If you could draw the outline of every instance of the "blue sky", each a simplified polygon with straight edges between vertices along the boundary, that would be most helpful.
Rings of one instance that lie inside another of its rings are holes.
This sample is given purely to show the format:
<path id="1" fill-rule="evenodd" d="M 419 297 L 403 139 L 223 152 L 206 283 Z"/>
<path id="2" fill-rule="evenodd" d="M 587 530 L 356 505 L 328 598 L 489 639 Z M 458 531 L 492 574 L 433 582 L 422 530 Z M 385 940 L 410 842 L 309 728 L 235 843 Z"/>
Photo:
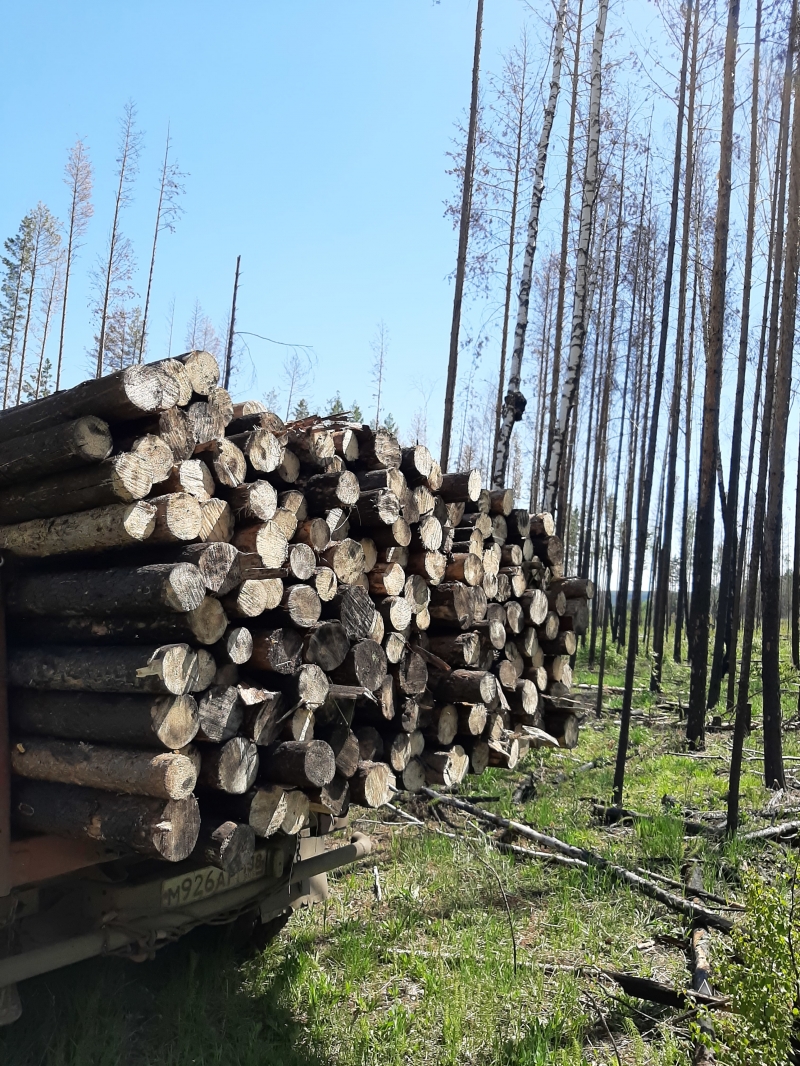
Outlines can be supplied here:
<path id="1" fill-rule="evenodd" d="M 126 99 L 135 100 L 146 141 L 134 202 L 122 221 L 139 257 L 137 288 L 143 293 L 155 206 L 157 175 L 167 124 L 171 124 L 175 155 L 188 175 L 178 231 L 162 238 L 154 283 L 150 358 L 166 353 L 170 307 L 175 299 L 173 351 L 182 349 L 186 325 L 196 299 L 219 326 L 228 314 L 235 257 L 243 256 L 238 328 L 313 347 L 315 361 L 309 398 L 322 405 L 336 390 L 370 408 L 370 341 L 381 318 L 390 334 L 388 381 L 393 415 L 406 427 L 424 392 L 429 398 L 432 436 L 438 435 L 451 312 L 455 237 L 442 205 L 454 187 L 445 172 L 454 122 L 468 101 L 476 0 L 341 0 L 269 0 L 215 4 L 206 2 L 66 3 L 26 1 L 3 11 L 5 48 L 0 129 L 6 162 L 0 206 L 0 238 L 15 232 L 20 219 L 40 198 L 62 218 L 67 205 L 61 170 L 76 135 L 86 137 L 95 169 L 95 215 L 74 276 L 68 320 L 65 384 L 85 377 L 91 336 L 89 273 L 110 227 L 117 123 Z M 498 69 L 500 52 L 514 44 L 526 19 L 541 35 L 542 18 L 551 19 L 550 5 L 538 0 L 487 0 L 482 68 Z M 239 396 L 262 395 L 279 382 L 283 350 L 251 338 L 252 370 L 245 365 L 234 390 Z M 646 24 L 658 17 L 647 0 L 635 0 L 623 10 Z M 619 25 L 624 6 L 612 4 L 612 21 Z"/>

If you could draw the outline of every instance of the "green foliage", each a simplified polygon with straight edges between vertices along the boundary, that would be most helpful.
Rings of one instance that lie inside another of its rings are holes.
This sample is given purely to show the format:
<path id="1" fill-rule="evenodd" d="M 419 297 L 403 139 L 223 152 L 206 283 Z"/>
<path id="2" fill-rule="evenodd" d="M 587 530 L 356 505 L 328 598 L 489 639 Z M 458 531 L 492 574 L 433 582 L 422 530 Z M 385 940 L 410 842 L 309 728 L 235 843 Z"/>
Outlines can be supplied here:
<path id="1" fill-rule="evenodd" d="M 399 427 L 392 414 L 388 413 L 383 423 L 382 428 L 386 429 L 390 433 L 396 436 L 399 431 Z"/>
<path id="2" fill-rule="evenodd" d="M 326 402 L 326 412 L 331 415 L 335 415 L 342 414 L 345 410 L 339 390 L 337 390 L 335 396 Z"/>
<path id="3" fill-rule="evenodd" d="M 135 365 L 140 361 L 140 348 L 142 340 L 142 309 L 138 306 L 131 308 L 120 306 L 109 312 L 106 324 L 103 361 L 104 371 L 110 373 Z M 95 345 L 99 344 L 99 333 L 95 337 Z"/>
<path id="4" fill-rule="evenodd" d="M 310 414 L 310 411 L 307 402 L 304 398 L 301 398 L 295 406 L 292 414 L 292 418 L 298 420 L 307 418 Z"/>
<path id="5" fill-rule="evenodd" d="M 800 921 L 795 911 L 796 882 L 798 871 L 796 867 L 783 884 L 772 885 L 752 872 L 745 876 L 747 913 L 724 948 L 725 954 L 719 962 L 718 989 L 731 997 L 731 1012 L 714 1014 L 715 1041 L 707 1040 L 720 1059 L 731 1066 L 782 1066 L 789 1061 L 792 1033 L 797 1025 L 799 996 L 797 947 L 800 942 Z"/>
<path id="6" fill-rule="evenodd" d="M 363 413 L 357 401 L 354 400 L 351 406 L 351 412 L 353 421 L 357 423 L 363 423 Z"/>

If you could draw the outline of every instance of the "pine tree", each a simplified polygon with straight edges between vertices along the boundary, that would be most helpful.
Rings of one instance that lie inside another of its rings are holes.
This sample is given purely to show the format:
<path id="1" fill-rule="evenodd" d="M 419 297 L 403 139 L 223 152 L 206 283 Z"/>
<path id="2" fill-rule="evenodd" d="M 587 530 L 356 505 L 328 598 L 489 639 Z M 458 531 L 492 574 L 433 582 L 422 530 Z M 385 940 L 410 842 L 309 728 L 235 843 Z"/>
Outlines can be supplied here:
<path id="1" fill-rule="evenodd" d="M 32 245 L 33 221 L 30 214 L 23 218 L 16 234 L 5 241 L 2 262 L 4 272 L 0 288 L 0 352 L 2 352 L 4 381 L 3 396 L 3 410 L 8 406 L 18 348 L 25 317 L 25 285 L 30 263 Z"/>
<path id="2" fill-rule="evenodd" d="M 69 220 L 67 226 L 67 244 L 64 265 L 64 285 L 62 301 L 58 357 L 56 374 L 55 391 L 59 391 L 62 371 L 67 305 L 72 269 L 76 255 L 93 213 L 92 196 L 93 172 L 85 143 L 79 138 L 71 150 L 65 169 L 64 181 L 70 192 Z"/>
<path id="3" fill-rule="evenodd" d="M 305 398 L 301 398 L 295 406 L 292 415 L 293 419 L 298 420 L 304 419 L 309 417 L 310 413 L 309 407 Z"/>

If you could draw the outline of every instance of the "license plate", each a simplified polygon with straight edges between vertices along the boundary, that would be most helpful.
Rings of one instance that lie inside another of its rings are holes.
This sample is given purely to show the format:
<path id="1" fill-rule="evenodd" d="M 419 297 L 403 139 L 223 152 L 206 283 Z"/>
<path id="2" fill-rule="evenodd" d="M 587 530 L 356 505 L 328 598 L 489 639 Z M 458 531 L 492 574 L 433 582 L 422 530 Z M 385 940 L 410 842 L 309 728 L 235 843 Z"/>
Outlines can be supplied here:
<path id="1" fill-rule="evenodd" d="M 204 899 L 232 888 L 263 877 L 266 869 L 266 850 L 262 849 L 255 852 L 253 859 L 249 864 L 232 875 L 214 867 L 206 867 L 163 881 L 161 887 L 161 904 L 165 909 L 183 906 Z"/>

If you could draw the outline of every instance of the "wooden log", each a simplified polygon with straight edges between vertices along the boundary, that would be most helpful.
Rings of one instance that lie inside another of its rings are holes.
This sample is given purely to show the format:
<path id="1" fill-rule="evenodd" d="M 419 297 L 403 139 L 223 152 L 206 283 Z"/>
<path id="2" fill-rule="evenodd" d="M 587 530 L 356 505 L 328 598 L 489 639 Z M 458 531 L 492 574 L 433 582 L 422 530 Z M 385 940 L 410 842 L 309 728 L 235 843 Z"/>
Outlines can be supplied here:
<path id="1" fill-rule="evenodd" d="M 214 646 L 215 653 L 226 662 L 238 665 L 242 665 L 249 661 L 253 648 L 253 643 L 251 631 L 243 626 L 229 626 L 223 636 Z"/>
<path id="2" fill-rule="evenodd" d="M 419 522 L 423 516 L 433 514 L 436 506 L 436 498 L 426 485 L 418 485 L 411 493 L 416 508 L 417 516 L 414 521 Z M 407 514 L 405 516 L 408 521 L 412 521 Z M 441 519 L 437 514 L 437 518 Z"/>
<path id="3" fill-rule="evenodd" d="M 387 672 L 387 660 L 383 649 L 379 643 L 366 639 L 354 644 L 348 651 L 342 664 L 330 672 L 332 681 L 337 684 L 359 686 L 373 692 L 381 687 Z"/>
<path id="4" fill-rule="evenodd" d="M 208 467 L 205 463 L 198 459 L 182 460 L 172 467 L 168 477 L 159 481 L 158 486 L 159 494 L 179 492 L 186 492 L 202 502 L 208 501 L 214 494 L 214 479 Z"/>
<path id="5" fill-rule="evenodd" d="M 431 473 L 433 465 L 433 457 L 425 445 L 417 445 L 402 449 L 400 468 L 405 475 L 410 487 L 414 487 L 425 482 Z"/>
<path id="6" fill-rule="evenodd" d="M 429 637 L 428 644 L 428 649 L 439 658 L 456 669 L 476 666 L 479 660 L 480 650 L 480 638 L 476 632 L 468 632 L 459 634 L 455 633 Z"/>
<path id="7" fill-rule="evenodd" d="M 359 760 L 368 762 L 381 761 L 384 753 L 384 743 L 382 735 L 375 726 L 361 726 L 355 734 L 358 742 Z"/>
<path id="8" fill-rule="evenodd" d="M 409 546 L 413 552 L 438 550 L 442 545 L 444 535 L 441 521 L 431 514 L 421 517 L 419 524 L 413 529 Z"/>
<path id="9" fill-rule="evenodd" d="M 206 400 L 196 401 L 190 404 L 185 411 L 193 427 L 197 443 L 199 445 L 224 437 L 225 429 L 232 419 L 233 411 L 229 396 L 224 389 L 215 387 L 210 391 Z"/>
<path id="10" fill-rule="evenodd" d="M 27 690 L 17 688 L 9 690 L 10 725 L 15 733 L 64 739 L 175 750 L 189 744 L 197 734 L 199 723 L 197 703 L 191 695 L 156 697 L 144 695 L 129 695 Z"/>
<path id="11" fill-rule="evenodd" d="M 256 428 L 249 432 L 232 434 L 226 438 L 237 448 L 245 461 L 245 466 L 254 472 L 254 480 L 262 473 L 272 473 L 278 470 L 285 457 L 285 447 L 273 432 L 265 428 Z"/>
<path id="12" fill-rule="evenodd" d="M 491 705 L 497 697 L 497 683 L 495 677 L 487 671 L 466 670 L 458 669 L 438 679 L 435 686 L 436 695 L 440 699 L 456 703 L 480 703 Z"/>
<path id="13" fill-rule="evenodd" d="M 385 525 L 391 526 L 400 516 L 400 500 L 395 493 L 388 489 L 375 489 L 367 491 L 363 491 L 354 505 L 350 518 L 353 523 L 363 528 Z"/>
<path id="14" fill-rule="evenodd" d="M 239 553 L 233 545 L 223 542 L 203 542 L 193 544 L 182 543 L 178 544 L 149 547 L 145 545 L 121 556 L 125 563 L 147 564 L 164 563 L 190 563 L 199 568 L 206 590 L 223 596 L 242 581 Z"/>
<path id="15" fill-rule="evenodd" d="M 319 624 L 303 641 L 303 658 L 305 662 L 315 664 L 328 674 L 343 663 L 350 647 L 350 643 L 344 627 L 339 621 L 330 621 Z"/>
<path id="16" fill-rule="evenodd" d="M 412 540 L 412 530 L 408 520 L 404 517 L 400 517 L 390 526 L 378 526 L 370 528 L 370 536 L 379 550 L 385 550 L 395 547 L 408 547 Z"/>
<path id="17" fill-rule="evenodd" d="M 54 615 L 147 615 L 161 611 L 188 612 L 199 606 L 205 597 L 205 584 L 198 568 L 190 563 L 156 564 L 133 568 L 117 568 L 106 570 L 88 570 L 33 574 L 26 575 L 13 582 L 9 590 L 7 604 L 10 613 L 46 617 Z"/>
<path id="18" fill-rule="evenodd" d="M 161 441 L 171 450 L 174 462 L 179 462 L 192 457 L 196 443 L 193 427 L 183 409 L 174 407 L 139 421 L 129 422 L 122 425 L 117 425 L 114 434 L 114 442 L 116 450 L 123 451 L 136 450 L 136 443 L 146 438 L 155 438 Z"/>
<path id="19" fill-rule="evenodd" d="M 350 795 L 352 802 L 374 809 L 382 806 L 390 800 L 396 788 L 396 779 L 388 765 L 381 762 L 371 762 L 361 761 L 356 772 L 350 780 Z"/>
<path id="20" fill-rule="evenodd" d="M 330 530 L 326 521 L 321 518 L 310 518 L 299 523 L 295 532 L 295 539 L 311 547 L 314 551 L 321 553 L 327 548 L 330 541 Z"/>
<path id="21" fill-rule="evenodd" d="M 281 829 L 282 833 L 289 836 L 293 836 L 299 834 L 309 822 L 310 803 L 308 797 L 302 790 L 286 790 L 287 810 Z"/>
<path id="22" fill-rule="evenodd" d="M 365 561 L 363 548 L 358 541 L 347 538 L 331 545 L 321 554 L 321 558 L 334 572 L 338 580 L 346 584 L 353 584 L 363 571 Z"/>
<path id="23" fill-rule="evenodd" d="M 211 467 L 214 479 L 219 485 L 232 490 L 246 482 L 248 474 L 248 465 L 244 453 L 229 439 L 223 438 L 196 445 L 194 455 L 201 456 Z"/>
<path id="24" fill-rule="evenodd" d="M 367 638 L 373 630 L 374 622 L 375 608 L 367 590 L 360 586 L 341 586 L 325 606 L 324 613 L 327 617 L 338 618 L 344 627 L 348 637 L 352 641 Z"/>
<path id="25" fill-rule="evenodd" d="M 316 709 L 324 704 L 329 694 L 330 682 L 325 672 L 315 664 L 302 664 L 293 675 L 285 674 L 275 680 L 283 692 L 289 706 L 293 707 L 301 704 L 311 709 Z"/>
<path id="26" fill-rule="evenodd" d="M 383 644 L 388 663 L 393 664 L 399 663 L 406 655 L 408 648 L 408 641 L 404 635 L 395 631 L 391 631 L 386 634 Z"/>
<path id="27" fill-rule="evenodd" d="M 533 542 L 537 555 L 550 566 L 554 568 L 563 568 L 563 544 L 560 538 L 554 535 L 546 537 L 532 537 Z"/>
<path id="28" fill-rule="evenodd" d="M 229 615 L 236 618 L 254 618 L 277 607 L 283 596 L 284 590 L 283 581 L 279 578 L 269 578 L 261 580 L 244 580 L 236 590 L 222 597 L 222 604 Z"/>
<path id="29" fill-rule="evenodd" d="M 289 712 L 280 723 L 276 739 L 291 741 L 302 741 L 313 740 L 315 736 L 315 712 L 307 707 L 299 707 Z"/>
<path id="30" fill-rule="evenodd" d="M 545 730 L 558 741 L 560 748 L 573 749 L 578 745 L 580 718 L 575 714 L 566 710 L 560 710 L 549 706 L 544 709 L 543 717 Z"/>
<path id="31" fill-rule="evenodd" d="M 459 745 L 455 745 L 451 748 L 438 751 L 427 751 L 423 753 L 422 758 L 426 773 L 426 780 L 429 784 L 433 783 L 446 786 L 453 786 L 459 784 L 466 775 L 469 765 L 469 758 L 463 748 Z"/>
<path id="32" fill-rule="evenodd" d="M 197 654 L 186 645 L 178 644 L 158 648 L 144 647 L 42 647 L 12 648 L 9 655 L 9 683 L 17 687 L 66 691 L 109 692 L 144 692 L 179 695 L 192 691 L 197 679 Z"/>
<path id="33" fill-rule="evenodd" d="M 213 683 L 235 683 L 235 669 L 230 667 L 219 668 L 210 652 L 204 648 L 198 648 L 195 652 L 195 668 L 191 680 L 191 685 L 189 690 L 193 693 L 203 692 Z M 232 670 L 234 671 L 234 677 L 233 681 L 224 680 L 224 676 Z"/>
<path id="34" fill-rule="evenodd" d="M 589 578 L 573 577 L 566 578 L 554 578 L 550 586 L 552 591 L 563 592 L 567 599 L 578 598 L 583 598 L 589 600 L 593 599 L 595 592 L 595 587 L 593 582 Z"/>
<path id="35" fill-rule="evenodd" d="M 236 822 L 232 820 L 221 821 L 204 818 L 201 823 L 200 833 L 194 855 L 196 859 L 225 871 L 230 876 L 235 875 L 253 861 L 255 850 L 255 832 L 249 824 Z"/>
<path id="36" fill-rule="evenodd" d="M 459 721 L 459 714 L 455 705 L 451 704 L 436 705 L 431 711 L 420 711 L 420 729 L 425 738 L 430 741 L 430 746 L 437 748 L 449 746 L 453 741 L 458 731 Z M 414 751 L 414 755 L 420 755 L 422 751 Z"/>
<path id="37" fill-rule="evenodd" d="M 388 596 L 376 601 L 376 609 L 383 619 L 386 626 L 396 631 L 401 632 L 405 631 L 410 624 L 413 616 L 412 606 L 405 597 L 397 596 Z"/>
<path id="38" fill-rule="evenodd" d="M 236 685 L 214 685 L 202 694 L 198 701 L 198 713 L 200 738 L 215 743 L 222 743 L 236 735 L 242 725 L 244 710 Z"/>
<path id="39" fill-rule="evenodd" d="M 219 492 L 229 504 L 234 514 L 236 521 L 242 523 L 251 523 L 267 521 L 273 518 L 278 508 L 278 495 L 274 487 L 267 480 L 257 480 L 250 482 L 240 483 L 234 487 L 222 488 Z"/>
<path id="40" fill-rule="evenodd" d="M 384 489 L 393 493 L 402 504 L 409 490 L 403 473 L 398 468 L 377 468 L 368 470 L 358 470 L 356 473 L 362 493 Z"/>
<path id="41" fill-rule="evenodd" d="M 101 419 L 90 415 L 32 433 L 22 435 L 4 443 L 0 470 L 0 487 L 4 488 L 19 482 L 30 482 L 102 461 L 110 455 L 113 443 L 108 425 Z"/>
<path id="42" fill-rule="evenodd" d="M 272 615 L 283 615 L 286 622 L 302 628 L 312 628 L 318 622 L 321 611 L 321 604 L 317 593 L 310 585 L 300 583 L 289 587 L 284 592 L 280 606 L 274 611 Z"/>
<path id="43" fill-rule="evenodd" d="M 314 579 L 314 587 L 322 603 L 329 603 L 336 597 L 338 590 L 338 580 L 333 570 L 327 567 L 318 567 L 315 572 Z"/>
<path id="44" fill-rule="evenodd" d="M 225 501 L 215 497 L 201 504 L 201 516 L 200 527 L 197 534 L 199 540 L 209 542 L 230 542 L 233 536 L 234 526 L 234 519 L 229 504 Z"/>
<path id="45" fill-rule="evenodd" d="M 220 602 L 213 597 L 207 595 L 194 610 L 181 614 L 164 614 L 147 618 L 109 616 L 105 618 L 55 616 L 51 617 L 17 616 L 13 634 L 17 642 L 34 644 L 40 642 L 47 644 L 80 645 L 96 644 L 105 645 L 155 645 L 177 643 L 197 643 L 212 645 L 222 638 L 229 622 Z"/>
<path id="46" fill-rule="evenodd" d="M 403 592 L 406 578 L 405 571 L 397 563 L 376 563 L 368 574 L 369 590 L 375 596 L 398 596 Z"/>
<path id="47" fill-rule="evenodd" d="M 565 655 L 570 656 L 576 653 L 577 647 L 577 639 L 575 633 L 569 630 L 563 630 L 558 633 L 557 637 L 551 640 L 543 640 L 540 638 L 539 644 L 542 651 L 545 655 Z"/>
<path id="48" fill-rule="evenodd" d="M 540 704 L 539 690 L 534 682 L 528 678 L 518 678 L 513 688 L 506 690 L 506 696 L 512 715 L 518 715 L 533 716 L 537 714 Z"/>
<path id="49" fill-rule="evenodd" d="M 124 453 L 98 463 L 22 485 L 14 485 L 0 492 L 0 523 L 7 524 L 26 522 L 38 518 L 49 518 L 121 503 L 131 503 L 147 496 L 152 489 L 152 470 L 146 459 L 134 453 Z"/>
<path id="50" fill-rule="evenodd" d="M 337 773 L 329 784 L 317 789 L 308 789 L 307 793 L 309 801 L 310 810 L 317 813 L 328 814 L 335 818 L 344 817 L 349 809 L 350 797 L 349 781 L 344 777 Z"/>
<path id="51" fill-rule="evenodd" d="M 482 487 L 480 470 L 474 469 L 467 472 L 457 473 L 443 473 L 439 493 L 446 502 L 477 501 Z"/>
<path id="52" fill-rule="evenodd" d="M 476 598 L 472 588 L 455 582 L 447 582 L 431 589 L 431 597 L 428 609 L 432 618 L 439 622 L 447 623 L 465 630 L 471 627 L 475 617 Z"/>
<path id="53" fill-rule="evenodd" d="M 293 675 L 299 670 L 301 658 L 302 636 L 294 629 L 286 627 L 267 630 L 253 630 L 253 651 L 249 665 L 256 669 L 265 670 L 286 675 Z"/>
<path id="54" fill-rule="evenodd" d="M 185 860 L 194 848 L 200 828 L 200 816 L 197 800 L 192 796 L 182 800 L 165 800 L 146 797 L 116 794 L 99 790 L 19 778 L 14 783 L 12 802 L 12 817 L 15 828 L 22 833 L 43 833 L 101 842 L 124 853 L 133 852 L 174 862 Z"/>
<path id="55" fill-rule="evenodd" d="M 426 777 L 424 765 L 420 758 L 416 757 L 411 759 L 403 771 L 401 777 L 401 781 L 403 790 L 413 793 L 418 792 L 425 786 Z"/>
<path id="56" fill-rule="evenodd" d="M 243 706 L 243 716 L 240 730 L 242 735 L 260 746 L 266 746 L 277 740 L 286 711 L 286 701 L 282 692 L 263 689 L 249 692 L 251 699 L 245 699 L 240 686 L 240 699 Z"/>
<path id="57" fill-rule="evenodd" d="M 220 807 L 232 820 L 249 825 L 257 838 L 269 838 L 280 830 L 287 814 L 287 794 L 281 786 L 272 785 L 253 788 L 243 795 L 237 796 L 228 795 L 220 796 Z"/>
<path id="58" fill-rule="evenodd" d="M 408 576 L 405 582 L 403 590 L 403 597 L 407 600 L 411 607 L 413 616 L 416 616 L 428 607 L 430 600 L 430 591 L 427 583 L 421 576 L 412 574 Z"/>
<path id="59" fill-rule="evenodd" d="M 254 784 L 259 768 L 259 757 L 256 745 L 245 738 L 236 736 L 230 739 L 219 747 L 204 747 L 201 752 L 202 764 L 197 783 L 203 787 L 235 794 L 245 794 Z"/>
<path id="60" fill-rule="evenodd" d="M 555 612 L 558 616 L 563 616 L 566 609 L 566 597 L 563 591 L 556 589 L 551 586 L 547 591 L 548 603 L 550 610 Z"/>
<path id="61" fill-rule="evenodd" d="M 514 636 L 519 636 L 525 631 L 525 620 L 524 611 L 520 603 L 513 600 L 506 604 L 506 617 L 505 622 L 508 633 Z"/>
<path id="62" fill-rule="evenodd" d="M 208 396 L 218 384 L 220 377 L 220 368 L 216 359 L 210 352 L 196 350 L 175 357 L 182 364 L 190 380 L 193 392 L 202 396 Z"/>
<path id="63" fill-rule="evenodd" d="M 232 539 L 233 544 L 242 552 L 257 552 L 261 557 L 264 566 L 268 568 L 277 568 L 282 566 L 288 557 L 288 539 L 283 531 L 273 519 L 262 523 L 237 528 Z"/>
<path id="64" fill-rule="evenodd" d="M 204 528 L 203 516 L 205 507 L 213 507 L 222 502 L 212 499 L 203 504 L 187 493 L 173 493 L 154 498 L 149 501 L 155 508 L 155 525 L 150 538 L 151 543 L 170 543 L 200 539 L 208 541 L 213 539 Z"/>
<path id="65" fill-rule="evenodd" d="M 0 443 L 87 415 L 94 415 L 108 422 L 129 421 L 174 406 L 179 399 L 179 388 L 175 380 L 158 367 L 158 363 L 134 366 L 98 379 L 90 379 L 73 388 L 0 412 Z"/>
<path id="66" fill-rule="evenodd" d="M 565 600 L 565 607 L 563 615 L 560 620 L 560 629 L 572 629 L 578 636 L 583 634 L 588 630 L 589 618 L 588 600 L 582 598 L 570 598 Z"/>
<path id="67" fill-rule="evenodd" d="M 427 580 L 429 584 L 438 585 L 444 579 L 447 562 L 446 556 L 438 551 L 427 551 L 408 555 L 407 568 L 408 573 L 418 575 Z"/>
<path id="68" fill-rule="evenodd" d="M 506 516 L 510 514 L 513 508 L 514 496 L 512 489 L 494 489 L 489 491 L 490 513 L 496 515 Z"/>
<path id="69" fill-rule="evenodd" d="M 288 741 L 266 751 L 262 759 L 260 780 L 285 785 L 304 787 L 323 787 L 332 781 L 336 770 L 334 753 L 328 744 L 319 740 L 309 741 Z"/>
<path id="70" fill-rule="evenodd" d="M 336 453 L 342 457 L 347 463 L 353 463 L 358 460 L 360 451 L 357 437 L 350 427 L 345 427 L 340 429 L 334 429 L 331 433 Z"/>
<path id="71" fill-rule="evenodd" d="M 509 770 L 513 770 L 519 762 L 520 754 L 520 746 L 519 741 L 516 737 L 510 736 L 500 741 L 488 741 L 489 755 L 489 765 L 502 767 Z"/>
<path id="72" fill-rule="evenodd" d="M 131 451 L 145 459 L 150 468 L 153 484 L 163 483 L 170 476 L 176 461 L 171 447 L 157 435 L 151 433 L 134 439 L 128 449 L 118 449 L 122 451 Z"/>
<path id="73" fill-rule="evenodd" d="M 552 515 L 547 512 L 536 514 L 531 514 L 530 519 L 530 537 L 551 537 L 555 535 L 555 522 Z"/>
<path id="74" fill-rule="evenodd" d="M 192 794 L 198 776 L 191 761 L 184 756 L 173 752 L 151 753 L 127 748 L 35 736 L 22 736 L 11 739 L 11 770 L 15 775 L 26 778 L 77 785 L 125 794 L 151 796 L 164 799 L 183 799 Z"/>
<path id="75" fill-rule="evenodd" d="M 457 718 L 457 734 L 464 736 L 480 737 L 486 726 L 488 715 L 487 708 L 481 704 L 456 706 Z"/>
<path id="76" fill-rule="evenodd" d="M 539 638 L 541 644 L 555 640 L 559 632 L 559 617 L 555 611 L 548 611 L 542 623 L 536 627 Z"/>
<path id="77" fill-rule="evenodd" d="M 295 515 L 291 512 L 279 507 L 276 511 L 275 515 L 272 521 L 280 528 L 286 537 L 287 541 L 291 540 L 294 537 L 298 523 Z"/>
<path id="78" fill-rule="evenodd" d="M 407 696 L 419 696 L 424 692 L 428 682 L 428 670 L 425 661 L 421 655 L 412 650 L 402 661 L 392 666 L 390 671 L 400 692 Z"/>
<path id="79" fill-rule="evenodd" d="M 507 693 L 515 689 L 519 675 L 515 664 L 507 659 L 498 662 L 495 667 L 495 673 L 498 681 L 501 686 Z"/>
<path id="80" fill-rule="evenodd" d="M 541 590 L 537 588 L 533 588 L 526 591 L 520 599 L 520 602 L 525 612 L 527 617 L 534 626 L 539 626 L 543 624 L 546 618 L 549 609 L 547 595 Z"/>
<path id="81" fill-rule="evenodd" d="M 472 553 L 451 555 L 444 572 L 444 579 L 448 581 L 462 581 L 471 587 L 482 583 L 484 573 L 484 566 L 482 560 Z"/>
<path id="82" fill-rule="evenodd" d="M 359 501 L 360 489 L 356 475 L 350 471 L 344 471 L 340 473 L 326 473 L 314 475 L 307 480 L 304 487 L 304 492 L 311 510 L 319 513 L 331 508 L 340 507 L 351 507 Z"/>

